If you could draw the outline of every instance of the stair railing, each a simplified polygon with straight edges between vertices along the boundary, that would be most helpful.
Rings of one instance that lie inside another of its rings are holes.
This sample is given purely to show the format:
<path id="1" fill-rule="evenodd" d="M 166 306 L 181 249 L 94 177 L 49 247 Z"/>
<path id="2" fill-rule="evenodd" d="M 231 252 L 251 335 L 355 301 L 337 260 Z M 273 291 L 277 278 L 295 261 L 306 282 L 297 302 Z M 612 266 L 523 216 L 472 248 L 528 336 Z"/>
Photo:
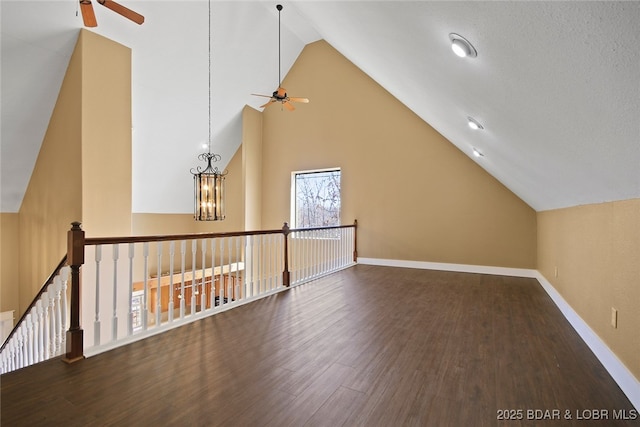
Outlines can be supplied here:
<path id="1" fill-rule="evenodd" d="M 45 282 L 31 304 L 16 324 L 0 348 L 0 373 L 8 372 L 64 354 L 66 347 L 66 336 L 65 332 L 68 327 L 68 307 L 67 290 L 70 268 L 66 265 L 67 257 L 65 255 L 53 272 Z"/>
<path id="2" fill-rule="evenodd" d="M 350 225 L 301 229 L 290 229 L 285 222 L 282 229 L 257 231 L 174 235 L 86 238 L 79 222 L 74 222 L 68 234 L 66 265 L 51 283 L 60 283 L 61 309 L 64 313 L 54 325 L 68 327 L 66 335 L 57 329 L 56 336 L 61 336 L 49 357 L 63 354 L 62 360 L 70 363 L 268 296 L 355 264 L 357 257 L 357 221 Z M 29 356 L 37 351 L 27 340 L 43 327 L 20 326 L 23 321 L 15 329 L 22 331 L 8 353 L 4 348 L 0 357 L 2 373 L 44 360 L 41 356 Z M 67 315 L 66 293 L 71 296 Z M 39 354 L 43 353 L 41 345 L 36 345 Z"/>

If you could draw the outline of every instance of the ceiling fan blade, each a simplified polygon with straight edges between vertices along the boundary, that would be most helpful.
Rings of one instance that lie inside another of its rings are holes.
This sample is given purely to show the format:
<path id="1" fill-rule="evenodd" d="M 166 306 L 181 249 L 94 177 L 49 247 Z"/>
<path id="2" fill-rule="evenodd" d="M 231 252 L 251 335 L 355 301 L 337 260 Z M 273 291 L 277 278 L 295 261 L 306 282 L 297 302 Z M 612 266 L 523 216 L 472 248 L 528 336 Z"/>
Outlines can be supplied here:
<path id="1" fill-rule="evenodd" d="M 265 104 L 260 106 L 259 108 L 263 108 L 268 106 L 272 104 L 273 102 L 274 101 L 270 101 L 266 103 Z"/>
<path id="2" fill-rule="evenodd" d="M 273 96 L 269 95 L 255 94 L 250 94 L 253 96 L 257 96 L 270 98 Z"/>
<path id="3" fill-rule="evenodd" d="M 294 111 L 295 109 L 295 107 L 288 102 L 287 101 L 283 101 L 283 103 L 284 107 L 288 109 L 290 111 Z"/>
<path id="4" fill-rule="evenodd" d="M 282 98 L 286 96 L 286 89 L 281 87 L 278 87 L 277 92 L 277 96 Z"/>
<path id="5" fill-rule="evenodd" d="M 144 17 L 136 12 L 123 6 L 116 2 L 111 0 L 97 0 L 100 4 L 106 7 L 128 19 L 140 25 L 144 22 Z"/>
<path id="6" fill-rule="evenodd" d="M 79 0 L 81 13 L 82 14 L 83 22 L 86 27 L 97 27 L 97 22 L 91 0 Z"/>
<path id="7" fill-rule="evenodd" d="M 308 98 L 290 97 L 287 99 L 292 102 L 309 103 L 309 99 Z"/>

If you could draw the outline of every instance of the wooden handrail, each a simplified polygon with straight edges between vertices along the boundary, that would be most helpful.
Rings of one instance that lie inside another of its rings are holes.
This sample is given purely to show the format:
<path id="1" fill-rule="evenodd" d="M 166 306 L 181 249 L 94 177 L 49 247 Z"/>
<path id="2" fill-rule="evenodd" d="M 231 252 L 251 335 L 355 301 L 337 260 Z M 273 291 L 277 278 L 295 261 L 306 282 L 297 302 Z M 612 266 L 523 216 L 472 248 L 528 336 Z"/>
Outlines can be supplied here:
<path id="1" fill-rule="evenodd" d="M 285 234 L 284 228 L 279 229 L 252 231 L 220 232 L 216 233 L 196 233 L 172 235 L 155 235 L 137 236 L 115 237 L 103 237 L 85 238 L 85 245 L 96 245 L 117 244 L 130 243 L 153 242 L 177 240 L 187 240 L 211 238 L 217 238 L 246 236 L 260 234 Z M 287 234 L 295 232 L 300 232 L 348 228 L 355 227 L 356 223 L 347 225 L 308 228 L 288 229 Z"/>

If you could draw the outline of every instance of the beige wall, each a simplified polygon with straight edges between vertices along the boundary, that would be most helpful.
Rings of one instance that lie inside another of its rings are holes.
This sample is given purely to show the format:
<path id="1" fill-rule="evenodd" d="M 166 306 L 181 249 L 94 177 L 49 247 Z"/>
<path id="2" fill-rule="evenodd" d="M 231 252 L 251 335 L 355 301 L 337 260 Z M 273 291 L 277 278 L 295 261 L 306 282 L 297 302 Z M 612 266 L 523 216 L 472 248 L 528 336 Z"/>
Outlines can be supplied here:
<path id="1" fill-rule="evenodd" d="M 19 213 L 19 306 L 15 308 L 18 317 L 22 314 L 66 252 L 66 235 L 72 221 L 80 220 L 88 236 L 125 235 L 131 232 L 131 53 L 130 49 L 86 30 L 81 30 L 65 76 L 26 192 Z"/>
<path id="2" fill-rule="evenodd" d="M 243 230 L 257 230 L 261 229 L 262 191 L 261 181 L 262 177 L 262 113 L 248 106 L 243 109 L 242 124 L 242 161 L 244 201 L 244 225 Z"/>
<path id="3" fill-rule="evenodd" d="M 66 253 L 66 234 L 71 222 L 82 219 L 81 150 L 82 71 L 83 47 L 79 38 L 71 58 L 26 192 L 19 211 L 20 237 L 19 305 L 16 309 L 17 318 L 26 309 L 45 281 Z"/>
<path id="4" fill-rule="evenodd" d="M 582 318 L 616 354 L 635 376 L 640 380 L 640 310 L 638 306 L 640 300 L 640 199 L 575 207 L 538 213 L 538 269 L 543 275 Z M 611 327 L 611 307 L 618 309 L 618 328 Z"/>
<path id="5" fill-rule="evenodd" d="M 11 310 L 17 310 L 19 306 L 19 291 L 18 287 L 19 279 L 19 213 L 0 213 L 0 220 L 0 312 Z"/>
<path id="6" fill-rule="evenodd" d="M 82 223 L 87 236 L 122 236 L 131 234 L 131 220 L 132 188 L 131 183 L 132 169 L 131 130 L 132 126 L 131 101 L 131 49 L 91 32 L 83 30 L 80 35 L 80 42 L 83 48 L 82 59 Z"/>
<path id="7" fill-rule="evenodd" d="M 292 171 L 336 167 L 342 168 L 342 223 L 350 223 L 357 218 L 359 223 L 359 256 L 365 257 L 527 268 L 534 268 L 536 263 L 536 212 L 522 201 L 325 42 L 319 41 L 306 46 L 283 83 L 289 95 L 310 98 L 310 104 L 296 104 L 296 111 L 289 112 L 274 104 L 263 112 L 262 227 L 279 228 L 290 216 L 290 175 Z"/>

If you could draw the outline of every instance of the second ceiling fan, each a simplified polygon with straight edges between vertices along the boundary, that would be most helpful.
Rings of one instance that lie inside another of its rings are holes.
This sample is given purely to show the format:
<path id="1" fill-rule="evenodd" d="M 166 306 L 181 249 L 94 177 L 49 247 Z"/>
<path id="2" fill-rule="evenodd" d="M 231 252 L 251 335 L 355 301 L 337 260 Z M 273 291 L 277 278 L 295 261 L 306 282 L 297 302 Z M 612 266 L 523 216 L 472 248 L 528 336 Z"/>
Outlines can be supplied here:
<path id="1" fill-rule="evenodd" d="M 95 0 L 100 4 L 128 19 L 140 25 L 144 22 L 144 17 L 136 12 L 111 0 Z M 90 0 L 79 0 L 80 7 L 84 25 L 87 27 L 97 27 L 97 22 L 93 8 L 92 1 Z"/>
<path id="2" fill-rule="evenodd" d="M 279 3 L 276 7 L 278 11 L 278 68 L 278 78 L 279 78 L 277 90 L 273 92 L 271 96 L 267 95 L 255 94 L 251 95 L 271 98 L 268 102 L 260 106 L 260 108 L 267 107 L 273 103 L 280 102 L 287 110 L 292 111 L 296 109 L 291 103 L 293 102 L 306 103 L 310 102 L 308 98 L 292 97 L 288 96 L 286 89 L 281 86 L 281 64 L 280 27 L 280 13 L 283 8 Z"/>

